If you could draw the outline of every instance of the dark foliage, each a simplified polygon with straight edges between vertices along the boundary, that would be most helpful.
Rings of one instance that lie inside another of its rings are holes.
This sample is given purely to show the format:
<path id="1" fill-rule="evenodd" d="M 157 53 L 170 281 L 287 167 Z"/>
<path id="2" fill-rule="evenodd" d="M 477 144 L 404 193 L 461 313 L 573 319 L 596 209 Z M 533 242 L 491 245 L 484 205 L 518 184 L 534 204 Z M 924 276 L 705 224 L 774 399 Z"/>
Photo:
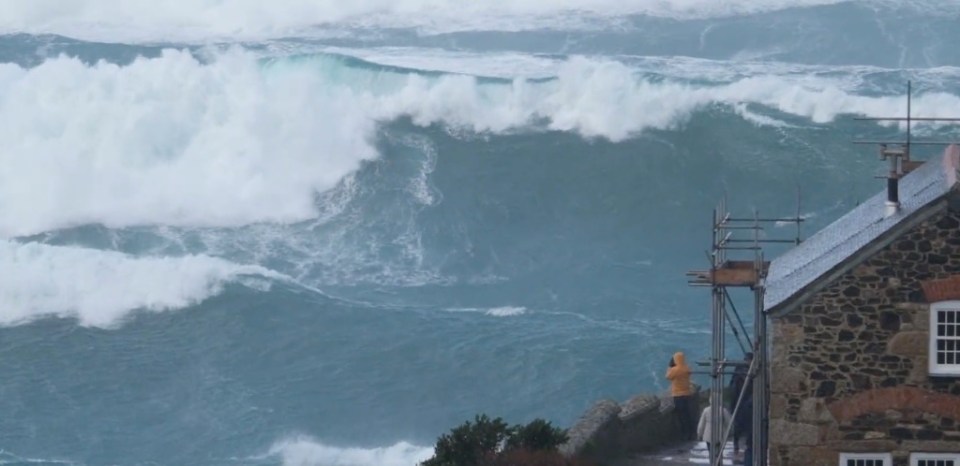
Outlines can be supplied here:
<path id="1" fill-rule="evenodd" d="M 520 449 L 505 452 L 498 456 L 483 464 L 483 466 L 596 466 L 596 464 L 584 460 L 567 458 L 560 454 L 554 451 L 535 451 Z"/>
<path id="2" fill-rule="evenodd" d="M 511 430 L 501 418 L 491 419 L 485 415 L 477 415 L 473 424 L 469 421 L 455 428 L 448 434 L 443 435 L 437 440 L 434 456 L 420 465 L 425 466 L 476 466 L 481 465 L 483 461 L 495 455 L 499 446 L 511 435 Z"/>
<path id="3" fill-rule="evenodd" d="M 512 434 L 508 440 L 507 445 L 507 450 L 519 449 L 523 449 L 535 451 L 540 450 L 553 451 L 560 445 L 567 441 L 568 438 L 563 429 L 553 427 L 549 422 L 541 419 L 537 419 L 524 426 L 516 425 Z"/>
<path id="4" fill-rule="evenodd" d="M 438 439 L 433 457 L 423 462 L 421 466 L 582 466 L 586 464 L 569 460 L 556 452 L 557 447 L 567 440 L 567 435 L 563 430 L 552 426 L 549 422 L 538 418 L 526 425 L 509 426 L 500 418 L 492 419 L 485 415 L 477 415 L 473 422 L 468 421 Z"/>

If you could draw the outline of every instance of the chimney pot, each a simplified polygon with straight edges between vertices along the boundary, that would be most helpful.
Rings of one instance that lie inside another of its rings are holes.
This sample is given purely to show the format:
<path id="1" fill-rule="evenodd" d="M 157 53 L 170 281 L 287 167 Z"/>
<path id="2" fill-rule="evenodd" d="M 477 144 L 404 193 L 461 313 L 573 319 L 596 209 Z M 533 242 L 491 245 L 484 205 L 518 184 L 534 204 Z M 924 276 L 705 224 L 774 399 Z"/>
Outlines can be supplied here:
<path id="1" fill-rule="evenodd" d="M 887 200 L 886 205 L 885 216 L 890 216 L 895 214 L 900 210 L 900 206 L 899 203 L 895 203 L 888 201 Z"/>
<path id="2" fill-rule="evenodd" d="M 900 207 L 899 196 L 899 177 L 895 176 L 888 177 L 887 190 L 886 215 L 888 216 L 894 214 L 899 211 Z"/>

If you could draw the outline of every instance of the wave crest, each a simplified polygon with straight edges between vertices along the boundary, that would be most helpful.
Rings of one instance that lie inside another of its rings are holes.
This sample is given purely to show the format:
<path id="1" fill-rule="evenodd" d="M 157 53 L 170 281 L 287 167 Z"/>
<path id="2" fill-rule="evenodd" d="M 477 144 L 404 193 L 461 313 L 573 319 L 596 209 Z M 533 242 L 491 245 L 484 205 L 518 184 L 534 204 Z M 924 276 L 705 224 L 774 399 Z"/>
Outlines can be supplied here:
<path id="1" fill-rule="evenodd" d="M 902 112 L 905 96 L 857 96 L 842 79 L 757 75 L 722 84 L 701 84 L 646 76 L 620 62 L 575 57 L 559 65 L 556 77 L 546 80 L 484 80 L 468 75 L 431 75 L 367 65 L 350 66 L 327 56 L 260 61 L 254 54 L 233 49 L 205 64 L 186 52 L 168 51 L 156 59 L 140 59 L 125 67 L 101 63 L 90 67 L 73 58 L 54 58 L 31 70 L 11 65 L 0 66 L 0 84 L 9 91 L 0 96 L 0 138 L 6 142 L 0 158 L 0 235 L 15 236 L 92 223 L 115 227 L 154 224 L 186 226 L 235 226 L 261 222 L 290 223 L 319 216 L 315 193 L 326 191 L 376 155 L 376 124 L 408 116 L 416 125 L 439 125 L 480 133 L 554 130 L 580 133 L 583 137 L 624 141 L 648 129 L 677 130 L 697 111 L 718 106 L 760 124 L 782 125 L 790 115 L 824 124 L 843 114 L 883 116 Z M 940 91 L 915 97 L 916 115 L 946 116 L 960 105 L 958 96 Z M 764 118 L 757 106 L 782 115 Z"/>
<path id="2" fill-rule="evenodd" d="M 271 73 L 262 69 L 253 55 L 238 51 L 223 53 L 207 66 L 186 52 L 170 50 L 157 59 L 140 59 L 124 67 L 104 63 L 88 66 L 73 58 L 54 58 L 33 69 L 0 64 L 0 84 L 7 90 L 0 98 L 0 138 L 6 142 L 2 153 L 0 235 L 22 235 L 88 223 L 102 223 L 110 227 L 147 224 L 230 226 L 259 221 L 288 222 L 316 216 L 313 193 L 328 189 L 376 153 L 371 141 L 376 123 L 355 108 L 356 100 L 341 89 L 327 85 L 320 76 L 309 72 Z"/>
<path id="3" fill-rule="evenodd" d="M 360 448 L 342 448 L 329 446 L 306 437 L 297 437 L 278 442 L 271 447 L 269 455 L 282 457 L 283 466 L 412 466 L 428 459 L 433 455 L 433 448 L 419 447 L 405 442 L 401 442 L 389 447 L 364 449 Z"/>
<path id="4" fill-rule="evenodd" d="M 221 292 L 226 283 L 251 275 L 275 279 L 282 278 L 279 274 L 258 266 L 244 266 L 208 256 L 198 255 L 179 257 L 133 257 L 119 252 L 4 241 L 0 244 L 0 262 L 6 265 L 0 270 L 0 325 L 22 324 L 47 316 L 76 318 L 80 325 L 107 328 L 115 326 L 133 310 L 162 311 L 180 309 L 200 302 Z"/>

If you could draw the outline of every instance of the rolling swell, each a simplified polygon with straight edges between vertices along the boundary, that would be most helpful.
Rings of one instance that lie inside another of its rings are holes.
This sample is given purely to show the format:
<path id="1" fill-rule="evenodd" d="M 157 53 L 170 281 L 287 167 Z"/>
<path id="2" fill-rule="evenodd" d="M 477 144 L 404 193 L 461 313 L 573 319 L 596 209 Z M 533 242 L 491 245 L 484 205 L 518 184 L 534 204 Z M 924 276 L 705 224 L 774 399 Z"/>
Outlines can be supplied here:
<path id="1" fill-rule="evenodd" d="M 43 10 L 30 4 L 15 6 L 0 24 L 0 43 L 14 41 L 17 47 L 0 47 L 0 58 L 30 66 L 61 52 L 93 61 L 104 56 L 126 64 L 139 55 L 156 56 L 164 46 L 199 48 L 210 43 L 229 44 L 244 41 L 249 48 L 268 50 L 330 46 L 353 47 L 423 47 L 478 52 L 509 51 L 535 54 L 594 55 L 685 56 L 717 60 L 762 60 L 824 65 L 865 65 L 885 67 L 919 67 L 960 66 L 960 60 L 950 47 L 960 38 L 954 25 L 960 14 L 956 3 L 948 0 L 903 1 L 899 0 L 811 0 L 802 2 L 764 1 L 711 2 L 703 0 L 678 2 L 574 0 L 558 5 L 518 2 L 511 8 L 465 8 L 445 2 L 427 8 L 419 1 L 399 2 L 391 8 L 374 2 L 357 2 L 353 10 L 297 0 L 278 1 L 266 16 L 258 5 L 231 5 L 231 15 L 218 10 L 218 6 L 177 8 L 141 5 L 136 8 L 165 10 L 153 15 L 132 15 L 124 8 L 104 8 L 108 0 L 77 1 L 73 17 L 58 9 Z M 309 10 L 287 17 L 282 8 L 297 4 Z M 196 22 L 199 14 L 211 16 L 204 26 L 183 27 Z"/>
<path id="2" fill-rule="evenodd" d="M 216 56 L 211 63 L 200 62 L 188 52 L 168 50 L 155 59 L 138 59 L 126 67 L 103 63 L 89 66 L 68 57 L 50 59 L 34 68 L 0 65 L 0 80 L 11 92 L 0 103 L 4 116 L 0 137 L 8 144 L 0 159 L 15 175 L 0 178 L 0 193 L 9 207 L 0 214 L 0 232 L 6 236 L 31 234 L 90 222 L 113 227 L 159 224 L 174 226 L 237 226 L 260 222 L 291 223 L 318 216 L 313 193 L 326 191 L 379 154 L 374 144 L 378 124 L 405 118 L 422 127 L 437 125 L 465 135 L 501 135 L 522 132 L 572 132 L 589 139 L 628 140 L 646 130 L 679 130 L 696 112 L 716 106 L 756 105 L 776 114 L 828 124 L 841 114 L 888 115 L 904 107 L 903 96 L 861 96 L 844 81 L 828 77 L 760 75 L 741 77 L 725 84 L 703 85 L 639 74 L 621 62 L 574 57 L 561 64 L 556 79 L 544 81 L 486 81 L 467 75 L 433 75 L 345 65 L 340 59 L 325 57 L 260 62 L 256 56 L 237 48 Z M 944 90 L 918 95 L 914 108 L 928 116 L 943 116 L 960 102 L 956 95 Z M 49 196 L 30 196 L 36 182 L 48 187 Z"/>
<path id="3" fill-rule="evenodd" d="M 794 186 L 802 186 L 805 232 L 816 230 L 875 190 L 875 160 L 849 144 L 851 137 L 896 137 L 898 128 L 856 125 L 845 116 L 897 114 L 904 106 L 903 79 L 915 79 L 917 114 L 949 114 L 957 105 L 957 68 L 894 69 L 875 66 L 881 54 L 903 45 L 905 63 L 951 65 L 934 36 L 919 35 L 916 43 L 854 37 L 818 62 L 816 36 L 840 44 L 832 18 L 874 8 L 881 24 L 898 8 L 896 2 L 857 2 L 785 10 L 768 1 L 776 15 L 755 11 L 619 14 L 620 31 L 573 26 L 556 13 L 515 16 L 518 33 L 450 21 L 455 30 L 430 29 L 439 24 L 339 25 L 346 34 L 211 45 L 211 32 L 143 28 L 166 33 L 159 45 L 115 35 L 97 43 L 52 36 L 8 36 L 1 39 L 0 93 L 0 177 L 0 262 L 2 307 L 0 427 L 6 453 L 86 464 L 230 464 L 411 465 L 424 457 L 438 434 L 481 411 L 513 421 L 543 417 L 568 425 L 591 401 L 658 389 L 663 363 L 677 347 L 701 353 L 708 326 L 705 299 L 683 286 L 683 272 L 702 263 L 708 208 L 725 192 L 740 208 L 793 214 Z M 758 32 L 774 17 L 782 22 L 765 37 L 784 50 L 749 60 L 752 45 L 733 30 Z M 240 4 L 231 25 L 246 24 L 252 36 L 286 24 L 284 16 L 246 17 Z M 108 36 L 113 15 L 90 0 L 76 8 L 96 19 L 84 32 Z M 918 126 L 916 134 L 938 138 L 957 136 L 949 127 Z M 693 37 L 674 50 L 650 37 Z M 858 56 L 869 40 L 878 42 L 878 56 Z M 153 19 L 175 20 L 183 11 L 171 10 Z M 930 59 L 914 61 L 925 46 Z"/>

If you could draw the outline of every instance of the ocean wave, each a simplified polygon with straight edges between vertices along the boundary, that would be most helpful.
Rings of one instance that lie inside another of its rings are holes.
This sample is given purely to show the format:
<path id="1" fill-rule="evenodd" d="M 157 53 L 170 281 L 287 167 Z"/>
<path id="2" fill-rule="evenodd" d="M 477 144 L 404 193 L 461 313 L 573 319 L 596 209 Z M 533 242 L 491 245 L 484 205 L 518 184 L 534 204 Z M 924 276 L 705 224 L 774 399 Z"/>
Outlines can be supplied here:
<path id="1" fill-rule="evenodd" d="M 388 447 L 376 448 L 345 448 L 329 446 L 308 437 L 296 437 L 277 442 L 271 447 L 269 456 L 281 458 L 284 466 L 413 466 L 433 456 L 433 448 L 422 447 L 403 442 Z"/>
<path id="2" fill-rule="evenodd" d="M 484 313 L 491 316 L 500 317 L 509 317 L 521 315 L 525 314 L 528 310 L 524 307 L 520 306 L 505 306 L 501 307 L 497 307 L 489 309 Z"/>
<path id="3" fill-rule="evenodd" d="M 788 128 L 794 126 L 783 121 L 764 115 L 756 113 L 751 111 L 745 103 L 738 103 L 733 106 L 735 112 L 745 120 L 750 122 L 757 126 L 775 127 L 782 128 Z"/>
<path id="4" fill-rule="evenodd" d="M 819 77 L 831 79 L 845 90 L 854 91 L 879 88 L 881 84 L 895 83 L 900 89 L 905 79 L 912 79 L 917 86 L 929 89 L 941 89 L 955 87 L 960 75 L 960 67 L 946 66 L 923 68 L 893 68 L 865 65 L 821 65 L 769 60 L 723 60 L 683 56 L 612 55 L 604 55 L 605 60 L 620 62 L 636 72 L 653 76 L 703 83 L 722 84 L 753 76 L 773 75 L 797 78 L 804 77 Z M 394 67 L 402 70 L 462 74 L 489 78 L 542 80 L 556 77 L 569 58 L 565 56 L 511 52 L 476 52 L 418 47 L 371 47 L 365 48 L 333 47 L 321 44 L 272 42 L 264 46 L 270 55 L 306 55 L 311 54 L 341 56 L 359 60 L 358 65 L 368 64 L 372 66 Z"/>
<path id="5" fill-rule="evenodd" d="M 117 252 L 74 247 L 0 241 L 0 262 L 6 265 L 0 270 L 0 325 L 6 326 L 24 324 L 43 317 L 53 316 L 76 319 L 80 325 L 107 328 L 116 326 L 133 310 L 162 311 L 181 309 L 198 303 L 221 292 L 227 283 L 257 277 L 272 279 L 285 279 L 280 274 L 258 266 L 239 265 L 225 260 L 202 255 L 178 257 L 136 257 Z M 256 281 L 255 286 L 263 289 L 264 283 Z"/>
<path id="6" fill-rule="evenodd" d="M 266 5 L 255 0 L 240 0 L 228 4 L 210 0 L 185 4 L 180 2 L 135 0 L 120 2 L 112 0 L 77 0 L 66 6 L 55 0 L 9 0 L 0 5 L 0 30 L 13 32 L 56 33 L 81 37 L 113 37 L 125 40 L 142 40 L 162 38 L 245 37 L 267 37 L 301 33 L 316 25 L 347 23 L 384 27 L 415 26 L 446 30 L 453 28 L 463 30 L 520 30 L 546 26 L 585 27 L 584 16 L 607 16 L 631 14 L 691 17 L 724 16 L 799 6 L 797 1 L 775 0 L 743 0 L 720 3 L 708 0 L 674 0 L 665 2 L 646 0 L 565 0 L 557 2 L 523 1 L 504 1 L 464 4 L 451 0 L 406 0 L 391 2 L 372 0 L 345 3 L 332 1 L 284 0 Z M 799 5 L 815 5 L 835 3 L 843 0 L 805 0 Z"/>
<path id="7" fill-rule="evenodd" d="M 96 222 L 112 227 L 155 224 L 200 227 L 297 222 L 321 216 L 315 193 L 327 191 L 377 154 L 377 124 L 406 117 L 419 126 L 441 125 L 459 132 L 502 134 L 521 131 L 562 131 L 619 142 L 649 130 L 678 130 L 696 112 L 717 107 L 757 123 L 778 126 L 794 117 L 825 124 L 844 114 L 883 116 L 903 113 L 905 95 L 860 96 L 841 79 L 805 76 L 756 75 L 721 84 L 702 84 L 650 77 L 620 62 L 577 57 L 562 62 L 552 80 L 485 80 L 469 75 L 427 75 L 415 72 L 350 66 L 332 57 L 301 57 L 261 61 L 255 54 L 236 49 L 214 55 L 208 64 L 187 52 L 170 50 L 153 59 L 138 59 L 127 67 L 100 63 L 91 66 L 67 57 L 51 59 L 32 69 L 0 64 L 0 84 L 8 91 L 0 97 L 0 137 L 6 144 L 0 155 L 0 236 L 18 236 Z M 929 92 L 914 97 L 914 115 L 952 116 L 960 97 L 946 92 Z M 416 190 L 427 205 L 435 201 L 422 181 Z"/>
<path id="8" fill-rule="evenodd" d="M 83 463 L 62 459 L 51 459 L 45 458 L 23 457 L 0 448 L 0 465 L 12 465 L 16 466 L 31 465 L 54 465 L 77 466 L 83 466 Z"/>
<path id="9" fill-rule="evenodd" d="M 103 63 L 89 66 L 74 58 L 54 58 L 32 69 L 0 64 L 0 83 L 7 90 L 0 98 L 0 139 L 5 141 L 0 160 L 3 164 L 0 236 L 22 235 L 88 223 L 101 223 L 109 227 L 145 224 L 208 226 L 239 225 L 258 221 L 283 222 L 300 220 L 317 216 L 313 193 L 330 188 L 377 153 L 372 143 L 376 122 L 363 113 L 353 92 L 327 83 L 322 75 L 309 71 L 278 73 L 266 72 L 250 54 L 241 52 L 219 54 L 214 64 L 207 66 L 187 52 L 169 51 L 155 59 L 140 59 L 124 67 Z"/>
<path id="10" fill-rule="evenodd" d="M 855 2 L 877 7 L 918 8 L 936 12 L 955 5 L 945 0 L 910 2 L 899 0 L 731 0 L 719 2 L 712 0 L 563 0 L 556 1 L 522 0 L 462 3 L 454 0 L 362 0 L 354 2 L 299 0 L 283 0 L 266 3 L 255 0 L 240 0 L 227 3 L 214 0 L 203 0 L 187 3 L 171 0 L 152 1 L 144 0 L 76 0 L 65 4 L 58 0 L 8 0 L 0 4 L 0 32 L 54 33 L 83 38 L 118 41 L 205 40 L 216 38 L 245 39 L 321 34 L 317 27 L 336 26 L 375 28 L 414 28 L 426 33 L 461 31 L 519 31 L 535 29 L 594 30 L 614 28 L 622 16 L 641 15 L 681 19 L 695 19 L 737 16 L 787 9 Z"/>
<path id="11" fill-rule="evenodd" d="M 324 45 L 304 44 L 271 43 L 266 47 L 269 51 L 286 55 L 301 54 L 327 54 L 355 58 L 376 66 L 386 66 L 418 71 L 458 74 L 504 79 L 513 79 L 518 77 L 528 79 L 546 79 L 555 77 L 564 60 L 559 57 L 541 56 L 516 52 L 484 52 L 455 51 L 433 48 L 409 47 L 382 47 L 360 48 L 332 47 Z"/>
<path id="12" fill-rule="evenodd" d="M 451 312 L 481 313 L 488 316 L 495 317 L 513 317 L 523 315 L 527 313 L 528 309 L 522 306 L 498 306 L 500 307 L 482 308 L 452 308 L 447 310 Z"/>

